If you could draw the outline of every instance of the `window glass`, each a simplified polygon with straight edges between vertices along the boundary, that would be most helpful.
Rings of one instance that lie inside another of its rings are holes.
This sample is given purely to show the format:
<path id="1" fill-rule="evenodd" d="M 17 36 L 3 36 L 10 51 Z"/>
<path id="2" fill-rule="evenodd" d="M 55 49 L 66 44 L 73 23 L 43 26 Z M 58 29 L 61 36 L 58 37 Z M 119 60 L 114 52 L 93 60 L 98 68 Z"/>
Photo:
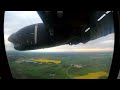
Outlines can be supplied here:
<path id="1" fill-rule="evenodd" d="M 14 78 L 21 79 L 106 79 L 108 78 L 111 65 L 114 48 L 114 33 L 109 34 L 90 41 L 89 41 L 85 44 L 81 43 L 74 45 L 69 45 L 67 44 L 49 48 L 24 51 L 19 51 L 14 49 L 14 44 L 8 41 L 8 37 L 22 28 L 26 26 L 38 23 L 43 23 L 36 11 L 7 11 L 5 12 L 4 25 L 4 34 L 5 46 L 10 69 Z M 98 22 L 102 21 L 101 17 L 100 19 L 99 17 Z"/>

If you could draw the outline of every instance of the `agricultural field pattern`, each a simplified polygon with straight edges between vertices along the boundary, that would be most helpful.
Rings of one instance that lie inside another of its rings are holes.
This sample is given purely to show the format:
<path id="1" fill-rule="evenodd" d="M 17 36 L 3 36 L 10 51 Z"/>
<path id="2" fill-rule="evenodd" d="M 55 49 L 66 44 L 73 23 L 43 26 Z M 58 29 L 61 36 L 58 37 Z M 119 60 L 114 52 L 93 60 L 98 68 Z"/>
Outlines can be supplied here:
<path id="1" fill-rule="evenodd" d="M 9 64 L 13 77 L 17 79 L 106 79 L 108 78 L 111 65 L 112 59 L 112 52 L 55 52 L 50 53 L 32 52 L 20 52 L 8 51 L 7 54 L 7 56 Z"/>

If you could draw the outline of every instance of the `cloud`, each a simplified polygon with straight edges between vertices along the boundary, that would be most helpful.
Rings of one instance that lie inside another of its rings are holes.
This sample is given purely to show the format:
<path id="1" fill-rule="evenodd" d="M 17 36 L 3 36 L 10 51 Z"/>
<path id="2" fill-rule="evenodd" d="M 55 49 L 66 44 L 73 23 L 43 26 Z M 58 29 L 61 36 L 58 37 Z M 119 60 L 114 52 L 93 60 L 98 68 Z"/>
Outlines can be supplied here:
<path id="1" fill-rule="evenodd" d="M 15 50 L 12 48 L 14 48 L 13 44 L 8 41 L 8 39 L 9 35 L 5 34 L 4 37 L 5 46 L 6 50 Z"/>
<path id="2" fill-rule="evenodd" d="M 38 14 L 36 13 L 38 12 L 32 11 L 26 11 L 28 12 L 24 11 L 6 11 L 5 13 L 4 24 L 5 34 L 7 31 L 7 34 L 11 34 L 17 31 L 23 27 L 37 23 L 43 23 Z"/>
<path id="3" fill-rule="evenodd" d="M 104 44 L 110 44 L 114 43 L 114 40 L 107 40 L 100 43 Z"/>

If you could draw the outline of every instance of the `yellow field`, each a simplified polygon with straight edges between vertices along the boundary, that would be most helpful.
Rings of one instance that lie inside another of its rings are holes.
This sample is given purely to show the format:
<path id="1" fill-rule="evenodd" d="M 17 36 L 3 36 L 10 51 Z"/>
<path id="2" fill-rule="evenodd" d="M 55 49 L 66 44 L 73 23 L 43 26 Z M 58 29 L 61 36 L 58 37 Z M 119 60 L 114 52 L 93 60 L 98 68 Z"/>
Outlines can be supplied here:
<path id="1" fill-rule="evenodd" d="M 34 59 L 32 60 L 36 62 L 47 63 L 51 63 L 60 64 L 62 62 L 59 60 L 55 60 L 43 59 Z"/>
<path id="2" fill-rule="evenodd" d="M 108 77 L 108 73 L 106 72 L 98 72 L 94 73 L 88 73 L 87 75 L 81 76 L 75 76 L 74 79 L 99 79 L 99 77 L 106 76 Z"/>

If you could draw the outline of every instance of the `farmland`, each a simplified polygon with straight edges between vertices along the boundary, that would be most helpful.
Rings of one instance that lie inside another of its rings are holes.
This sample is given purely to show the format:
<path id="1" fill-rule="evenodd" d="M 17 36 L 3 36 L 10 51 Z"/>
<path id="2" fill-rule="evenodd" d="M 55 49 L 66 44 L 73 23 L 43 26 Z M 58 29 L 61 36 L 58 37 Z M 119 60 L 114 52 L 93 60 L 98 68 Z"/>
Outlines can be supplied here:
<path id="1" fill-rule="evenodd" d="M 9 64 L 13 77 L 17 79 L 104 79 L 108 78 L 111 64 L 112 58 L 112 52 L 91 52 L 93 53 L 87 52 L 67 52 L 47 53 L 24 52 L 16 52 L 9 51 L 7 54 Z"/>

